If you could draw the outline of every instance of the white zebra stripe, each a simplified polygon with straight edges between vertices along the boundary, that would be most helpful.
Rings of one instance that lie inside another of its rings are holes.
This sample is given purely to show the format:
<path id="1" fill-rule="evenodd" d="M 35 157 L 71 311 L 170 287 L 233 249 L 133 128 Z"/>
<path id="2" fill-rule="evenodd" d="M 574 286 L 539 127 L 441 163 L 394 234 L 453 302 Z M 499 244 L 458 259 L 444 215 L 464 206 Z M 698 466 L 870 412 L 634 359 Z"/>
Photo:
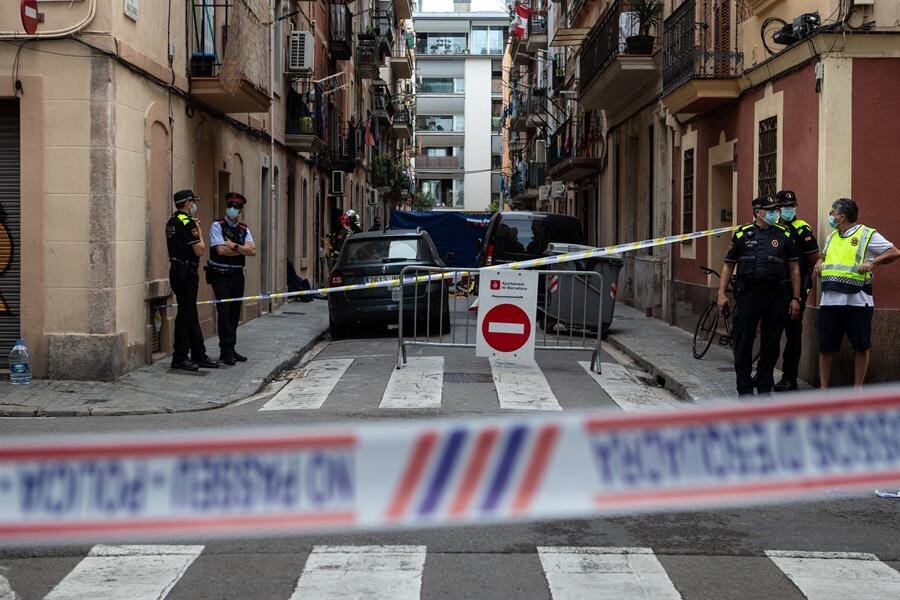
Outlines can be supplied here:
<path id="1" fill-rule="evenodd" d="M 809 600 L 847 600 L 851 598 L 881 600 L 900 598 L 900 573 L 879 560 L 875 555 L 864 553 L 787 551 L 766 551 L 767 556 L 784 572 Z"/>
<path id="2" fill-rule="evenodd" d="M 417 357 L 402 369 L 394 369 L 381 400 L 380 408 L 395 409 L 440 408 L 442 403 L 443 374 L 444 370 L 444 357 L 429 357 Z"/>
<path id="3" fill-rule="evenodd" d="M 304 376 L 293 380 L 289 383 L 259 409 L 261 411 L 311 409 L 320 409 L 338 382 L 355 359 L 349 358 L 317 360 L 307 364 L 304 368 Z"/>
<path id="4" fill-rule="evenodd" d="M 492 375 L 501 409 L 516 410 L 562 410 L 543 373 L 535 361 L 531 360 L 515 360 L 499 358 L 490 358 Z"/>

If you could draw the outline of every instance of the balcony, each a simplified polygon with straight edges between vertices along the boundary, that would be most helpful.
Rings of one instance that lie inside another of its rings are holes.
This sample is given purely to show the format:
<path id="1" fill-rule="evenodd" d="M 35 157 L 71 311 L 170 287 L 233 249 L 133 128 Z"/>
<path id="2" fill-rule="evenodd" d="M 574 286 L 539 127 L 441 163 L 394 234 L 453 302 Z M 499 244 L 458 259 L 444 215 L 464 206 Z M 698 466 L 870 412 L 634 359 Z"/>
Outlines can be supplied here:
<path id="1" fill-rule="evenodd" d="M 737 98 L 741 92 L 737 79 L 743 73 L 743 55 L 740 49 L 739 36 L 731 31 L 731 13 L 742 10 L 743 0 L 732 0 L 713 6 L 712 0 L 685 0 L 664 22 L 663 77 L 663 103 L 674 113 L 698 114 L 713 110 Z"/>
<path id="2" fill-rule="evenodd" d="M 423 178 L 451 178 L 459 176 L 463 167 L 463 163 L 460 156 L 435 156 L 417 155 L 415 159 L 416 172 Z"/>
<path id="3" fill-rule="evenodd" d="M 515 204 L 521 204 L 538 198 L 540 186 L 544 185 L 547 177 L 546 163 L 532 161 L 527 163 L 524 175 L 521 171 L 514 171 L 511 184 L 511 201 Z"/>
<path id="4" fill-rule="evenodd" d="M 546 91 L 542 89 L 530 89 L 525 92 L 518 93 L 513 99 L 513 108 L 510 123 L 510 130 L 519 132 L 537 128 L 545 122 L 542 116 L 546 111 Z"/>
<path id="5" fill-rule="evenodd" d="M 270 103 L 268 61 L 268 28 L 240 3 L 240 8 L 235 8 L 233 0 L 224 1 L 214 4 L 192 0 L 190 31 L 206 33 L 191 35 L 189 69 L 191 95 L 199 101 L 223 113 L 252 113 L 268 111 Z M 228 29 L 245 32 L 246 40 L 240 44 L 228 44 Z"/>
<path id="6" fill-rule="evenodd" d="M 547 159 L 548 173 L 550 178 L 567 182 L 577 181 L 592 175 L 597 176 L 601 167 L 600 148 L 601 143 L 599 132 L 594 124 L 586 126 L 583 119 L 570 118 L 558 127 L 551 138 L 550 145 L 547 149 Z"/>
<path id="7" fill-rule="evenodd" d="M 395 110 L 392 122 L 392 129 L 396 139 L 402 139 L 407 140 L 412 138 L 412 121 L 409 109 L 404 106 Z"/>
<path id="8" fill-rule="evenodd" d="M 286 104 L 285 144 L 295 152 L 314 153 L 320 152 L 325 146 L 321 125 L 317 121 L 316 115 L 320 112 L 311 110 L 301 94 L 294 91 L 292 87 L 288 87 L 288 94 Z"/>
<path id="9" fill-rule="evenodd" d="M 379 79 L 382 60 L 380 45 L 375 34 L 371 33 L 359 33 L 357 37 L 356 64 L 356 69 L 362 79 Z"/>
<path id="10" fill-rule="evenodd" d="M 416 47 L 416 54 L 428 56 L 452 56 L 467 55 L 469 52 L 466 34 L 448 34 L 444 35 L 434 34 L 417 34 Z"/>
<path id="11" fill-rule="evenodd" d="M 463 122 L 450 115 L 418 115 L 416 123 L 417 140 L 427 146 L 435 146 L 444 147 L 465 145 L 465 131 Z"/>
<path id="12" fill-rule="evenodd" d="M 581 51 L 580 66 L 580 101 L 586 109 L 610 108 L 625 101 L 636 92 L 657 80 L 659 71 L 657 48 L 653 37 L 641 39 L 639 25 L 630 12 L 621 12 L 619 0 L 614 0 L 589 33 Z"/>
<path id="13" fill-rule="evenodd" d="M 527 24 L 527 34 L 525 40 L 525 51 L 532 54 L 540 50 L 546 50 L 548 40 L 547 33 L 547 17 L 545 11 L 535 11 L 530 14 Z"/>
<path id="14" fill-rule="evenodd" d="M 349 60 L 352 56 L 353 37 L 352 20 L 352 14 L 347 4 L 330 4 L 330 30 L 329 47 L 332 57 L 337 60 Z"/>
<path id="15" fill-rule="evenodd" d="M 394 44 L 394 49 L 389 61 L 394 80 L 409 79 L 413 76 L 413 59 L 412 50 L 408 48 L 404 37 L 400 37 Z"/>
<path id="16" fill-rule="evenodd" d="M 372 11 L 372 18 L 375 31 L 383 57 L 391 56 L 395 39 L 395 34 L 396 22 L 391 1 L 380 0 L 379 4 L 382 9 Z"/>
<path id="17" fill-rule="evenodd" d="M 406 175 L 402 170 L 399 162 L 390 157 L 382 156 L 376 156 L 373 161 L 371 174 L 372 176 L 372 185 L 383 192 L 398 191 L 405 186 L 408 179 Z"/>

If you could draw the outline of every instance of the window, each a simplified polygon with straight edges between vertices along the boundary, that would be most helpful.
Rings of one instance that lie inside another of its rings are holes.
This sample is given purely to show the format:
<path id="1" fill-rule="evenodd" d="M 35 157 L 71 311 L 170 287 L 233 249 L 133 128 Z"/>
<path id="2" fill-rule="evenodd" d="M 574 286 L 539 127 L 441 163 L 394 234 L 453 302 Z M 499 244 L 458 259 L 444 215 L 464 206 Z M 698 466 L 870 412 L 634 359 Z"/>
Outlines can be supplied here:
<path id="1" fill-rule="evenodd" d="M 422 93 L 436 93 L 440 94 L 461 93 L 465 92 L 465 82 L 464 78 L 423 78 L 419 90 Z"/>
<path id="2" fill-rule="evenodd" d="M 491 130 L 494 132 L 498 131 L 500 127 L 501 116 L 502 112 L 502 100 L 492 100 L 491 107 L 492 114 L 491 115 Z"/>
<path id="3" fill-rule="evenodd" d="M 433 55 L 448 54 L 465 54 L 467 51 L 467 36 L 463 33 L 422 33 L 417 35 L 417 53 Z"/>
<path id="4" fill-rule="evenodd" d="M 776 194 L 777 178 L 777 115 L 759 121 L 759 146 L 758 169 L 758 196 Z"/>
<path id="5" fill-rule="evenodd" d="M 682 233 L 689 233 L 693 231 L 694 215 L 694 148 L 684 151 L 683 170 L 683 187 L 682 228 Z"/>
<path id="6" fill-rule="evenodd" d="M 441 115 L 426 115 L 417 117 L 417 128 L 421 131 L 442 132 L 463 131 L 464 127 L 463 116 Z"/>
<path id="7" fill-rule="evenodd" d="M 472 26 L 472 35 L 471 54 L 503 54 L 506 28 L 502 27 Z"/>
<path id="8" fill-rule="evenodd" d="M 379 263 L 394 262 L 400 262 L 408 260 L 433 260 L 431 253 L 421 237 L 412 239 L 383 239 L 355 241 L 351 239 L 347 241 L 348 247 L 343 261 L 343 265 L 359 263 L 375 262 Z"/>

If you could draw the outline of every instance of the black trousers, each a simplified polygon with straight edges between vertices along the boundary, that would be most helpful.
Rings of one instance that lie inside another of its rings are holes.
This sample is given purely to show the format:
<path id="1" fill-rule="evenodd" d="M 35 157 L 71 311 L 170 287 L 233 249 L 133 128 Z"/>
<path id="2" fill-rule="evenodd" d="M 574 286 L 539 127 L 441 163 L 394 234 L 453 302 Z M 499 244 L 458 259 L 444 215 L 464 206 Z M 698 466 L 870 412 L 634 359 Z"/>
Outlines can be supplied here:
<path id="1" fill-rule="evenodd" d="M 236 341 L 236 332 L 240 321 L 242 302 L 230 302 L 216 305 L 219 342 L 221 355 L 227 355 L 234 352 Z M 244 296 L 244 285 L 245 281 L 243 269 L 236 269 L 226 273 L 214 271 L 211 278 L 214 295 L 217 300 L 240 297 Z"/>
<path id="2" fill-rule="evenodd" d="M 760 393 L 770 392 L 774 384 L 773 371 L 779 355 L 781 337 L 787 315 L 789 299 L 786 294 L 778 289 L 755 289 L 750 287 L 738 296 L 733 318 L 734 355 L 737 390 L 739 394 L 753 394 L 754 384 Z M 752 375 L 753 346 L 758 326 L 761 334 L 760 349 L 760 356 L 757 366 L 755 385 Z"/>
<path id="3" fill-rule="evenodd" d="M 196 268 L 190 268 L 173 264 L 170 268 L 169 276 L 170 284 L 178 305 L 174 328 L 173 361 L 182 361 L 187 360 L 189 351 L 193 360 L 199 360 L 207 355 L 202 332 L 200 327 L 196 302 L 197 302 L 199 278 Z"/>
<path id="4" fill-rule="evenodd" d="M 782 355 L 782 369 L 785 380 L 792 381 L 796 381 L 798 377 L 799 365 L 802 348 L 802 339 L 803 317 L 806 305 L 806 296 L 801 296 L 800 311 L 797 319 L 793 320 L 786 316 L 784 322 L 785 346 Z"/>

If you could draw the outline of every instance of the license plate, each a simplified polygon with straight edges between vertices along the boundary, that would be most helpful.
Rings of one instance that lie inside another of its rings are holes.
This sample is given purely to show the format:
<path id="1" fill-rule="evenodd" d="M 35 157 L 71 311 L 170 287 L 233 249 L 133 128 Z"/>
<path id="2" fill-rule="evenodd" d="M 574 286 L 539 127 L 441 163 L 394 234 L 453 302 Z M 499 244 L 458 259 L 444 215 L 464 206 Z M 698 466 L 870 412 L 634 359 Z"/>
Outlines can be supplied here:
<path id="1" fill-rule="evenodd" d="M 373 283 L 389 281 L 397 278 L 391 275 L 382 275 L 380 276 L 372 276 L 366 277 L 366 283 Z"/>
<path id="2" fill-rule="evenodd" d="M 397 288 L 393 288 L 391 291 L 391 300 L 394 301 L 400 301 L 402 293 L 402 288 L 398 287 Z"/>

